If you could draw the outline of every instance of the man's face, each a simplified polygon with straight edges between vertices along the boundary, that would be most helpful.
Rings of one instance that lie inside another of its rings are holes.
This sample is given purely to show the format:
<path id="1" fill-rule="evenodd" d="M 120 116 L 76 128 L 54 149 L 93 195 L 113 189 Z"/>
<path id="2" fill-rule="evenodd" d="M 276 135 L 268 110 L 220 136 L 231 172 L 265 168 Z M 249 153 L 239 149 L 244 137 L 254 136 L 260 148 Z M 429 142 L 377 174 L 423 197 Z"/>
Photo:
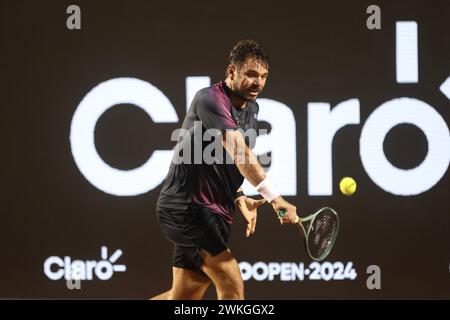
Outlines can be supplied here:
<path id="1" fill-rule="evenodd" d="M 241 65 L 234 66 L 230 66 L 230 76 L 232 80 L 234 92 L 244 99 L 247 100 L 253 101 L 257 99 L 257 97 L 264 87 L 268 76 L 268 66 L 264 65 L 261 61 L 259 61 L 254 58 L 247 58 L 245 62 Z"/>

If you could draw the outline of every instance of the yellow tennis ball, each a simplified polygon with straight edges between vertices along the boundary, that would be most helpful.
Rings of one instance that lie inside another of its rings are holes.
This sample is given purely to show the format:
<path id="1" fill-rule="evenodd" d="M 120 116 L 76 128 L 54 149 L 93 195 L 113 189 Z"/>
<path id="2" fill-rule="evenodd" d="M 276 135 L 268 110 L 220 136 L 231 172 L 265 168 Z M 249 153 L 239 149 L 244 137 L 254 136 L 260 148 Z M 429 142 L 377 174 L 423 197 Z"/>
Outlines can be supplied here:
<path id="1" fill-rule="evenodd" d="M 356 191 L 357 185 L 354 179 L 350 177 L 345 177 L 341 180 L 340 185 L 340 189 L 343 194 L 349 196 L 353 194 Z"/>

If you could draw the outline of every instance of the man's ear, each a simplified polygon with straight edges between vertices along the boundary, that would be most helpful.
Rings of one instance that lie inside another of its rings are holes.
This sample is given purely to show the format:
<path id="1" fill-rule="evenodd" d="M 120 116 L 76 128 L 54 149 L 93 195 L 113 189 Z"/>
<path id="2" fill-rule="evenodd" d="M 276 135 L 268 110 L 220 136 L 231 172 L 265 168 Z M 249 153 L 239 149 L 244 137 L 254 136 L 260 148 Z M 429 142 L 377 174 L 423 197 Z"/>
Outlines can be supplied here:
<path id="1" fill-rule="evenodd" d="M 227 69 L 228 71 L 228 75 L 232 81 L 233 80 L 234 80 L 235 75 L 236 71 L 236 70 L 235 66 L 230 64 Z"/>

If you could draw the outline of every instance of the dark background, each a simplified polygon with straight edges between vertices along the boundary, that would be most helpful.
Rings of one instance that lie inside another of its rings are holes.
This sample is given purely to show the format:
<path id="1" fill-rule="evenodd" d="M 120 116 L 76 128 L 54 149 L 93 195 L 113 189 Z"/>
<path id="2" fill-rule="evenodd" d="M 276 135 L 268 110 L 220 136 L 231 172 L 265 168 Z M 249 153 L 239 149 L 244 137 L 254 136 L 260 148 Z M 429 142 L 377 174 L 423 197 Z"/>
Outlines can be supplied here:
<path id="1" fill-rule="evenodd" d="M 449 101 L 438 88 L 450 74 L 450 6 L 448 1 L 316 1 L 265 1 L 238 3 L 195 1 L 172 2 L 134 1 L 1 1 L 1 10 L 2 178 L 0 292 L 1 298 L 147 298 L 169 288 L 171 280 L 171 245 L 163 236 L 156 221 L 154 209 L 160 187 L 136 197 L 117 197 L 98 190 L 83 177 L 74 162 L 69 143 L 70 124 L 75 110 L 85 94 L 102 81 L 120 77 L 134 77 L 154 84 L 169 98 L 181 121 L 185 114 L 185 76 L 210 76 L 213 83 L 223 79 L 227 56 L 233 44 L 239 39 L 254 38 L 265 47 L 271 59 L 270 77 L 262 96 L 280 101 L 293 109 L 297 127 L 297 197 L 287 197 L 305 214 L 327 205 L 340 211 L 342 228 L 330 261 L 353 262 L 359 276 L 353 281 L 246 281 L 246 297 L 251 299 L 358 298 L 368 299 L 429 298 L 449 298 L 450 229 L 449 172 L 429 191 L 410 197 L 394 196 L 374 184 L 363 169 L 359 155 L 359 141 L 362 125 L 373 110 L 386 101 L 398 97 L 415 97 L 433 106 L 449 124 L 450 114 Z M 119 169 L 131 169 L 143 164 L 155 149 L 171 149 L 170 133 L 182 124 L 156 124 L 139 108 L 129 105 L 110 108 L 96 124 L 96 148 L 106 162 Z M 333 197 L 312 197 L 307 195 L 307 102 L 329 102 L 332 106 L 351 98 L 360 99 L 361 124 L 343 128 L 335 137 L 333 147 Z M 245 240 L 245 225 L 240 214 L 236 215 L 230 246 L 239 261 L 265 261 L 310 262 L 298 244 L 297 234 L 288 226 L 280 227 L 271 209 L 266 206 L 261 209 L 255 236 Z M 82 281 L 82 290 L 68 290 L 65 281 L 52 281 L 43 274 L 43 262 L 51 255 L 98 260 L 101 245 L 113 251 L 120 248 L 125 254 L 117 261 L 127 266 L 126 273 L 115 273 L 109 281 Z M 419 84 L 397 84 L 395 78 L 395 21 L 417 21 L 419 33 Z M 385 140 L 385 152 L 392 163 L 401 168 L 412 168 L 421 163 L 427 152 L 426 138 L 415 126 L 401 125 L 392 130 Z M 66 28 L 66 8 L 71 4 L 80 5 L 82 30 L 71 31 Z M 372 3 L 381 7 L 382 30 L 368 30 L 366 9 Z M 338 185 L 342 176 L 352 176 L 358 183 L 358 191 L 352 198 L 340 195 Z M 368 290 L 366 268 L 373 263 L 381 268 L 381 290 Z M 215 298 L 212 288 L 207 297 Z"/>

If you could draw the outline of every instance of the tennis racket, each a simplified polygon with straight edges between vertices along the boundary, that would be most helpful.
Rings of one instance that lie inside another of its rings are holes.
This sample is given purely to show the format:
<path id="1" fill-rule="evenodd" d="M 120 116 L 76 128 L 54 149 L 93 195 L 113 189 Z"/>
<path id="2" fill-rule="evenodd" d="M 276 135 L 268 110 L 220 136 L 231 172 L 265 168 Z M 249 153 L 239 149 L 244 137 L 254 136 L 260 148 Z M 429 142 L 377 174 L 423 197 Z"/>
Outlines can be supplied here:
<path id="1" fill-rule="evenodd" d="M 298 227 L 304 239 L 306 250 L 311 259 L 317 261 L 321 261 L 327 257 L 331 251 L 336 240 L 339 228 L 339 217 L 336 211 L 329 207 L 325 207 L 320 209 L 316 212 L 304 218 L 298 218 L 298 221 L 295 223 Z M 278 212 L 278 216 L 282 218 L 288 213 L 283 209 Z"/>

